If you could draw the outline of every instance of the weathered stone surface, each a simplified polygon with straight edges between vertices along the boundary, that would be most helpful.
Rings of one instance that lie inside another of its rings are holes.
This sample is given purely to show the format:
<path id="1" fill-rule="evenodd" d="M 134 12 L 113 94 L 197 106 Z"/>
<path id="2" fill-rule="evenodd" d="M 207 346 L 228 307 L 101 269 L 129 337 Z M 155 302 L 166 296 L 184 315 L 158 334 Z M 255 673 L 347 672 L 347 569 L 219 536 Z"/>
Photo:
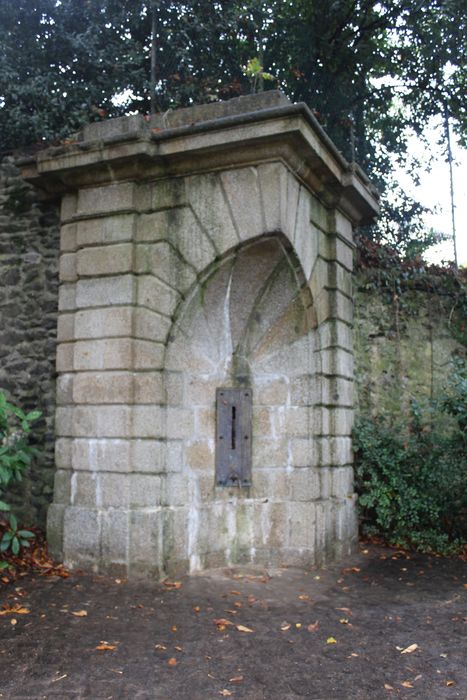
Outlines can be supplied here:
<path id="1" fill-rule="evenodd" d="M 76 288 L 76 304 L 78 308 L 130 304 L 134 302 L 134 279 L 132 275 L 118 275 L 120 276 L 105 277 L 78 281 Z"/>
<path id="2" fill-rule="evenodd" d="M 133 244 L 125 243 L 106 246 L 80 249 L 77 253 L 76 268 L 77 274 L 81 277 L 90 277 L 102 275 L 117 274 L 131 272 L 133 268 Z M 61 261 L 63 261 L 63 255 Z"/>
<path id="3" fill-rule="evenodd" d="M 56 203 L 41 202 L 31 187 L 21 177 L 12 158 L 0 159 L 0 390 L 7 392 L 7 398 L 27 411 L 38 408 L 44 414 L 34 431 L 36 443 L 41 453 L 22 482 L 8 492 L 7 499 L 24 522 L 31 524 L 35 522 L 45 524 L 46 510 L 52 494 L 54 474 L 53 459 L 54 450 L 53 437 L 55 402 L 55 358 L 59 241 L 59 223 Z M 72 277 L 72 263 L 65 273 Z M 57 526 L 61 520 L 56 518 Z"/>
<path id="4" fill-rule="evenodd" d="M 238 245 L 240 239 L 234 224 L 232 214 L 223 190 L 221 179 L 218 173 L 209 173 L 185 178 L 187 197 L 194 214 L 204 230 L 209 231 L 211 240 L 218 254 L 224 254 Z M 208 201 L 209 205 L 205 206 Z"/>
<path id="5" fill-rule="evenodd" d="M 77 225 L 73 223 L 67 224 L 62 224 L 60 231 L 60 249 L 62 253 L 72 252 L 76 251 L 77 245 Z"/>
<path id="6" fill-rule="evenodd" d="M 277 93 L 246 97 L 244 108 L 275 106 L 276 112 L 243 121 L 239 102 L 201 107 L 167 115 L 174 132 L 159 135 L 167 125 L 135 118 L 87 128 L 79 147 L 71 145 L 62 156 L 52 151 L 41 154 L 41 183 L 52 190 L 57 181 L 74 192 L 64 197 L 63 212 L 58 368 L 61 375 L 58 388 L 56 504 L 50 522 L 62 539 L 66 563 L 111 570 L 166 573 L 172 570 L 238 562 L 313 563 L 332 552 L 337 529 L 342 548 L 353 539 L 355 525 L 346 507 L 330 502 L 344 497 L 349 484 L 352 356 L 348 329 L 351 322 L 351 292 L 349 280 L 353 251 L 347 212 L 358 212 L 354 224 L 368 219 L 377 206 L 366 183 L 323 138 L 312 117 L 303 107 L 290 105 Z M 244 387 L 253 394 L 252 430 L 232 411 L 231 444 L 252 439 L 252 485 L 241 489 L 215 487 L 216 387 Z M 341 198 L 339 214 L 319 200 L 327 174 Z M 230 114 L 235 117 L 227 130 L 215 118 Z M 139 157 L 138 182 L 131 153 Z M 15 270 L 10 270 L 6 280 L 16 286 Z M 202 129 L 190 130 L 197 121 L 207 120 Z M 311 172 L 318 161 L 320 174 Z M 112 170 L 104 160 L 112 157 Z"/>
<path id="7" fill-rule="evenodd" d="M 69 506 L 64 510 L 63 535 L 63 546 L 62 551 L 65 563 L 69 566 L 78 564 L 92 569 L 97 567 L 99 563 L 99 557 L 101 537 L 101 521 L 99 512 L 94 509 L 75 506 Z"/>
<path id="8" fill-rule="evenodd" d="M 74 317 L 73 332 L 74 339 L 78 340 L 85 339 L 107 338 L 115 336 L 131 336 L 133 324 L 134 307 L 130 306 L 122 306 L 117 308 L 104 308 L 81 310 L 76 313 Z M 58 319 L 60 321 L 63 316 Z"/>
<path id="9" fill-rule="evenodd" d="M 80 189 L 78 196 L 77 211 L 78 215 L 88 215 L 106 213 L 112 213 L 116 211 L 124 211 L 132 208 L 134 203 L 135 187 L 135 183 L 117 183 L 96 187 L 91 187 Z"/>
<path id="10" fill-rule="evenodd" d="M 65 228 L 73 226 L 75 231 L 75 246 L 83 247 L 97 244 L 101 244 L 119 243 L 123 241 L 132 241 L 134 236 L 134 231 L 136 216 L 132 214 L 110 215 L 104 217 L 85 219 L 75 224 L 68 224 Z"/>
<path id="11" fill-rule="evenodd" d="M 65 282 L 71 282 L 76 281 L 77 277 L 77 266 L 76 253 L 65 253 L 60 256 L 59 269 L 59 275 L 60 281 Z"/>

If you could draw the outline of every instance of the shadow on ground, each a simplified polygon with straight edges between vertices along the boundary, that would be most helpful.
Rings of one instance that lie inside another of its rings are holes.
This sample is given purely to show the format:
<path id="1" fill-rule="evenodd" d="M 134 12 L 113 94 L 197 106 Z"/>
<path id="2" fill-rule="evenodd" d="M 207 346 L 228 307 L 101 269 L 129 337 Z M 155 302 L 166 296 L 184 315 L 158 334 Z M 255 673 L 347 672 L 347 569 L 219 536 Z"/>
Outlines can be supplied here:
<path id="1" fill-rule="evenodd" d="M 467 564 L 460 560 L 405 554 L 396 550 L 369 547 L 338 567 L 306 571 L 283 569 L 265 572 L 237 569 L 184 578 L 173 586 L 128 582 L 76 573 L 67 578 L 27 576 L 1 590 L 0 641 L 0 697 L 11 699 L 59 698 L 155 700 L 214 700 L 222 697 L 285 700 L 301 697 L 325 700 L 412 698 L 434 699 L 467 698 Z"/>

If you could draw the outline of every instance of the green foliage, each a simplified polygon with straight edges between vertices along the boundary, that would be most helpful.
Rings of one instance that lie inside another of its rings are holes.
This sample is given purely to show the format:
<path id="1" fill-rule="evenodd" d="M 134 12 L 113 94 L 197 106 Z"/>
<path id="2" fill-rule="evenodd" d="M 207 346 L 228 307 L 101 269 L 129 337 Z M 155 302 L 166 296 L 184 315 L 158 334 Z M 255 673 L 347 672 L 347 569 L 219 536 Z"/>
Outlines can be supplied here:
<path id="1" fill-rule="evenodd" d="M 250 78 L 251 84 L 251 90 L 254 94 L 257 90 L 258 84 L 265 80 L 269 81 L 273 81 L 275 80 L 274 76 L 269 73 L 265 72 L 263 67 L 260 62 L 259 58 L 256 57 L 249 60 L 244 70 L 245 75 Z"/>
<path id="2" fill-rule="evenodd" d="M 70 138 L 86 122 L 138 111 L 145 113 L 155 104 L 157 111 L 229 98 L 256 90 L 279 87 L 294 101 L 305 101 L 347 159 L 358 160 L 383 193 L 383 223 L 364 232 L 374 240 L 387 241 L 408 255 L 417 254 L 428 241 L 421 221 L 422 207 L 412 201 L 389 175 L 396 161 L 413 174 L 421 166 L 408 158 L 408 134 L 422 135 L 430 117 L 447 113 L 463 144 L 467 138 L 465 34 L 466 18 L 464 0 L 380 0 L 339 0 L 328 4 L 311 0 L 186 0 L 60 0 L 5 0 L 0 3 L 0 152 Z"/>
<path id="3" fill-rule="evenodd" d="M 453 360 L 453 370 L 448 383 L 446 394 L 441 400 L 441 406 L 444 411 L 455 417 L 459 427 L 460 435 L 465 442 L 465 447 L 467 451 L 467 365 L 465 359 L 458 357 Z"/>
<path id="4" fill-rule="evenodd" d="M 404 427 L 390 425 L 381 420 L 359 419 L 354 429 L 354 438 L 356 486 L 359 497 L 359 507 L 363 530 L 366 534 L 383 536 L 389 543 L 413 547 L 422 551 L 433 551 L 450 554 L 467 542 L 467 487 L 465 418 L 467 414 L 466 369 L 465 361 L 458 360 L 455 364 L 447 393 L 428 412 L 414 403 L 410 430 L 404 439 Z M 459 425 L 449 434 L 436 429 L 436 410 L 443 410 L 455 416 Z"/>
<path id="5" fill-rule="evenodd" d="M 34 533 L 28 530 L 22 529 L 19 528 L 17 519 L 11 512 L 7 517 L 7 525 L 0 542 L 0 553 L 4 553 L 9 551 L 16 556 L 19 554 L 21 547 L 30 547 L 30 540 L 35 537 Z"/>
<path id="6" fill-rule="evenodd" d="M 25 470 L 30 464 L 33 456 L 37 456 L 37 450 L 28 444 L 32 424 L 42 416 L 41 411 L 33 411 L 25 413 L 19 408 L 8 402 L 4 393 L 0 390 L 0 495 L 12 481 L 20 481 Z"/>

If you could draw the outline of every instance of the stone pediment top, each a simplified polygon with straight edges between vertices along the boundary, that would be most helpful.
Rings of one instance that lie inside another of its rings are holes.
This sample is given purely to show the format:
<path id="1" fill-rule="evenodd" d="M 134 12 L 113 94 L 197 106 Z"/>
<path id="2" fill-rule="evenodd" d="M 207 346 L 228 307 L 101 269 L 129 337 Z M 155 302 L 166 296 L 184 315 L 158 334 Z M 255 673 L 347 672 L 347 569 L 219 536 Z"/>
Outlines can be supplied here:
<path id="1" fill-rule="evenodd" d="M 164 177 L 232 168 L 280 160 L 285 163 L 295 176 L 328 206 L 338 206 L 357 225 L 371 222 L 379 214 L 378 192 L 358 165 L 347 161 L 327 135 L 305 103 L 291 103 L 281 91 L 273 90 L 226 101 L 173 110 L 151 116 L 133 115 L 89 124 L 79 133 L 59 146 L 50 147 L 19 163 L 25 178 L 51 194 L 68 192 L 80 187 L 124 180 L 144 181 Z"/>

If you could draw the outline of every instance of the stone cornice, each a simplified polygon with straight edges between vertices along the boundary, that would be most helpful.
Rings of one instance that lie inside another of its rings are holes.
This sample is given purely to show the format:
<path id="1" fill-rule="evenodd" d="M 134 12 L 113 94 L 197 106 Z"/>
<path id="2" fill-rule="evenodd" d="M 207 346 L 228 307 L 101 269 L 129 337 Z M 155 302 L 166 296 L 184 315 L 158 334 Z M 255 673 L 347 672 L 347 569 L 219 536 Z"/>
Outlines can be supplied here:
<path id="1" fill-rule="evenodd" d="M 49 193 L 61 193 L 85 186 L 127 180 L 143 182 L 169 176 L 184 175 L 280 160 L 312 191 L 327 205 L 339 208 L 357 225 L 371 222 L 379 212 L 377 191 L 356 163 L 348 163 L 326 134 L 305 103 L 291 104 L 280 92 L 272 91 L 224 102 L 179 110 L 145 119 L 141 114 L 87 125 L 76 141 L 49 148 L 19 163 L 24 177 Z"/>

